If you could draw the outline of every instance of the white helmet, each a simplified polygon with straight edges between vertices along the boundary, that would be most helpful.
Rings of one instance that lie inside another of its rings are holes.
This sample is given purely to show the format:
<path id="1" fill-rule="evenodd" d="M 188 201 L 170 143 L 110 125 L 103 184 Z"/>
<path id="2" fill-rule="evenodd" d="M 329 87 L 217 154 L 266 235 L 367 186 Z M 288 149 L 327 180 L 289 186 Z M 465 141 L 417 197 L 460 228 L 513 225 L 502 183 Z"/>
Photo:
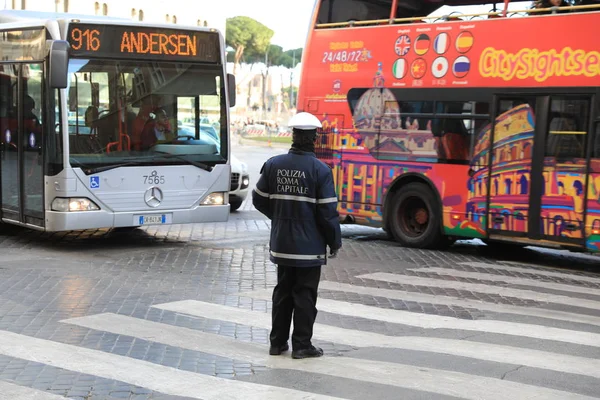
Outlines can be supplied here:
<path id="1" fill-rule="evenodd" d="M 293 128 L 304 130 L 312 130 L 323 127 L 321 123 L 317 117 L 309 113 L 305 112 L 300 112 L 291 118 L 288 123 L 288 127 Z"/>

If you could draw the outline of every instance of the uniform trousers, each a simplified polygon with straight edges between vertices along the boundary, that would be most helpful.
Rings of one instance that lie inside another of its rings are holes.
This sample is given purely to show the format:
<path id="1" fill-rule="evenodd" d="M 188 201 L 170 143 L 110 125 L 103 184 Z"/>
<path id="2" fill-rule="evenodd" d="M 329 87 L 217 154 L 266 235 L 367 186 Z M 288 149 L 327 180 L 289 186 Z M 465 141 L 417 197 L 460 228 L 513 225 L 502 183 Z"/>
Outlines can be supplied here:
<path id="1" fill-rule="evenodd" d="M 281 346 L 288 342 L 291 321 L 293 317 L 294 328 L 292 336 L 292 350 L 308 349 L 312 346 L 311 340 L 313 333 L 313 327 L 317 313 L 316 305 L 318 285 L 320 280 L 321 266 L 309 267 L 295 267 L 278 265 L 277 278 L 277 284 L 273 291 L 272 328 L 270 335 L 271 346 Z"/>

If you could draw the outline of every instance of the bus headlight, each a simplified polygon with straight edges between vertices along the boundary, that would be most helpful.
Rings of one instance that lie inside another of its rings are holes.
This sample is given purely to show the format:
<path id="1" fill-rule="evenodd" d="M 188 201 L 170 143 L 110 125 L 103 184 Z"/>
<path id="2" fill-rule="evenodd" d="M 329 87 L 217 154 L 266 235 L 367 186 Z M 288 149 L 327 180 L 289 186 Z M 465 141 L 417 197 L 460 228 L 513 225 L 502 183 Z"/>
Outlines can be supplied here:
<path id="1" fill-rule="evenodd" d="M 94 202 L 86 198 L 55 198 L 51 204 L 51 208 L 53 211 L 66 212 L 89 211 L 94 211 L 100 209 Z"/>
<path id="2" fill-rule="evenodd" d="M 225 204 L 225 193 L 219 192 L 215 192 L 210 194 L 199 204 L 202 205 L 221 205 Z"/>

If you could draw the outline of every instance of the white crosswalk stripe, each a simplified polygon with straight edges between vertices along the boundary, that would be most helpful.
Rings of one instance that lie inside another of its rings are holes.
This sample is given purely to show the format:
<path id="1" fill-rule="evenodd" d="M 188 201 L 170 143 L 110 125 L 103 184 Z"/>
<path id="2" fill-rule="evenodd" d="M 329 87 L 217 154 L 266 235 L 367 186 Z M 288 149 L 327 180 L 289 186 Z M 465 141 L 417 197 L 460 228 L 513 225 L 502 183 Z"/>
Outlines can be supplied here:
<path id="1" fill-rule="evenodd" d="M 448 371 L 429 369 L 400 364 L 365 360 L 348 357 L 325 357 L 319 360 L 293 360 L 289 358 L 267 356 L 268 346 L 238 341 L 224 336 L 113 314 L 101 314 L 92 316 L 69 319 L 62 322 L 94 329 L 149 340 L 155 340 L 161 343 L 197 351 L 208 352 L 220 356 L 276 368 L 316 373 L 344 378 L 350 376 L 357 380 L 411 389 L 419 389 L 427 392 L 455 396 L 473 400 L 517 398 L 522 399 L 532 399 L 543 398 L 547 400 L 581 399 L 589 397 L 496 379 L 476 376 Z"/>
<path id="2" fill-rule="evenodd" d="M 408 271 L 438 274 L 439 275 L 473 279 L 495 282 L 502 282 L 519 285 L 550 289 L 569 292 L 586 294 L 599 295 L 599 289 L 551 282 L 543 282 L 538 280 L 525 278 L 508 276 L 477 272 L 459 271 L 447 268 L 441 268 L 436 267 L 432 268 L 407 269 Z"/>
<path id="3" fill-rule="evenodd" d="M 319 285 L 320 289 L 327 290 L 360 294 L 397 300 L 428 303 L 441 305 L 456 306 L 509 314 L 528 316 L 600 326 L 600 317 L 582 314 L 575 314 L 562 311 L 510 305 L 490 303 L 479 300 L 466 299 L 455 296 L 444 296 L 398 290 L 392 290 L 383 288 L 352 285 L 348 284 L 329 281 L 321 281 Z"/>
<path id="4" fill-rule="evenodd" d="M 600 330 L 600 315 L 554 310 L 548 308 L 505 305 L 453 296 L 446 296 L 333 282 L 321 281 L 320 290 L 432 304 L 463 307 L 522 317 L 518 323 L 494 319 L 494 314 L 486 315 L 486 319 L 471 320 L 369 306 L 360 303 L 319 298 L 317 308 L 321 311 L 337 315 L 341 319 L 381 322 L 426 330 L 429 334 L 421 336 L 397 336 L 318 323 L 314 326 L 314 339 L 357 348 L 381 348 L 448 357 L 454 363 L 477 365 L 484 362 L 507 371 L 522 367 L 534 368 L 544 373 L 573 374 L 589 381 L 600 380 Z M 456 371 L 447 366 L 436 368 L 413 364 L 409 358 L 379 360 L 356 356 L 351 350 L 343 356 L 327 355 L 318 359 L 294 360 L 287 354 L 280 357 L 268 357 L 268 345 L 180 326 L 117 314 L 104 313 L 62 320 L 65 325 L 128 337 L 181 349 L 200 352 L 265 367 L 272 370 L 287 370 L 302 374 L 317 374 L 328 380 L 350 379 L 363 385 L 383 385 L 391 388 L 402 398 L 402 390 L 412 390 L 427 398 L 446 396 L 476 400 L 499 400 L 508 398 L 562 400 L 590 400 L 600 393 L 540 380 L 536 385 L 515 378 L 509 379 L 485 369 Z M 123 382 L 165 394 L 201 399 L 306 399 L 327 400 L 340 398 L 333 392 L 314 393 L 309 390 L 228 379 L 190 372 L 116 354 L 0 330 L 0 355 L 26 360 L 80 373 Z M 376 273 L 358 276 L 368 284 L 383 282 L 470 291 L 591 309 L 600 302 L 588 298 L 570 297 L 566 294 L 600 296 L 600 289 L 535 280 L 534 275 L 578 281 L 585 280 L 580 275 L 576 277 L 560 272 L 501 266 L 497 270 L 515 274 L 532 273 L 523 278 L 486 272 L 468 272 L 445 268 L 421 268 L 412 270 L 441 276 L 419 277 L 386 273 Z M 194 300 L 184 300 L 151 306 L 156 310 L 163 310 L 168 317 L 173 313 L 267 330 L 271 329 L 271 314 L 262 307 L 260 311 Z M 0 380 L 0 400 L 11 398 L 55 400 L 57 396 Z M 234 294 L 247 304 L 250 299 L 271 301 L 272 288 Z M 473 333 L 503 335 L 505 344 L 490 343 L 473 338 Z M 525 347 L 533 341 L 518 345 L 514 338 L 534 339 L 545 351 Z M 585 346 L 585 356 L 568 354 L 563 346 Z M 551 289 L 547 284 L 565 286 L 561 295 L 545 293 L 540 290 Z M 476 279 L 485 283 L 472 283 L 450 280 L 449 277 Z M 492 264 L 463 263 L 476 268 L 495 268 Z M 452 333 L 452 338 L 436 337 L 439 329 Z M 527 285 L 531 290 L 510 288 L 504 284 Z M 564 328 L 553 326 L 559 320 Z M 13 393 L 12 397 L 2 397 L 4 393 Z"/>
<path id="5" fill-rule="evenodd" d="M 354 330 L 315 323 L 314 338 L 326 341 L 357 347 L 382 347 L 422 351 L 466 357 L 482 360 L 504 363 L 511 363 L 520 365 L 588 376 L 600 379 L 600 359 L 593 359 L 499 345 L 461 340 L 404 336 L 389 336 L 381 334 Z M 270 329 L 271 319 L 270 315 L 263 312 L 255 311 L 250 312 L 238 308 L 197 301 L 190 300 L 158 305 L 153 306 L 162 309 L 200 317 L 222 320 L 266 329 Z"/>
<path id="6" fill-rule="evenodd" d="M 590 277 L 591 276 L 576 275 L 567 271 L 559 272 L 555 270 L 536 268 L 526 268 L 511 266 L 478 262 L 463 262 L 458 265 L 466 265 L 478 268 L 486 268 L 501 271 L 515 272 L 548 277 L 553 277 L 590 283 L 596 284 L 600 284 L 600 278 Z M 522 263 L 518 263 L 518 265 L 523 265 Z"/>
<path id="7" fill-rule="evenodd" d="M 273 400 L 288 399 L 304 400 L 308 399 L 323 400 L 334 400 L 336 397 L 318 395 L 294 390 L 232 380 L 184 371 L 122 356 L 42 339 L 34 338 L 5 331 L 0 331 L 0 354 L 45 364 L 73 371 L 121 381 L 167 394 L 206 400 L 239 399 Z"/>
<path id="8" fill-rule="evenodd" d="M 56 395 L 39 390 L 27 388 L 19 385 L 6 382 L 0 380 L 0 400 L 16 400 L 14 399 L 23 400 L 65 400 L 65 397 Z"/>
<path id="9" fill-rule="evenodd" d="M 568 296 L 548 293 L 536 292 L 531 290 L 517 289 L 507 287 L 491 286 L 487 284 L 479 283 L 472 283 L 449 280 L 385 273 L 374 273 L 357 276 L 357 278 L 374 280 L 395 283 L 410 285 L 434 287 L 468 291 L 519 298 L 519 299 L 560 304 L 596 310 L 600 309 L 600 301 L 570 297 Z"/>
<path id="10" fill-rule="evenodd" d="M 596 347 L 600 347 L 600 334 L 561 329 L 539 325 L 487 320 L 465 320 L 453 317 L 423 314 L 417 314 L 412 312 L 399 310 L 391 310 L 358 304 L 325 299 L 319 299 L 319 310 L 354 317 L 359 317 L 392 323 L 408 325 L 428 329 L 453 329 L 503 334 L 566 342 Z M 269 291 L 242 292 L 241 295 L 264 300 L 269 300 L 271 296 Z"/>

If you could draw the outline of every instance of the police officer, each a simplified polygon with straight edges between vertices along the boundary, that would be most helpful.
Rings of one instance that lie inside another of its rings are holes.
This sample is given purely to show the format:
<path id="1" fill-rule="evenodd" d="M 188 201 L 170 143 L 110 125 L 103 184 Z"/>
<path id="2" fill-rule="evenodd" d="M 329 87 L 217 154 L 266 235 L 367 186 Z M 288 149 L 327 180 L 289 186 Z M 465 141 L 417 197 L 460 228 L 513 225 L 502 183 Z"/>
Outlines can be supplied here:
<path id="1" fill-rule="evenodd" d="M 315 143 L 318 129 L 322 126 L 319 120 L 312 114 L 301 112 L 292 117 L 287 125 L 293 129 L 293 142 L 288 154 L 276 156 L 268 160 L 261 169 L 261 175 L 252 194 L 254 207 L 272 220 L 270 243 L 270 260 L 277 265 L 277 284 L 273 291 L 272 328 L 270 335 L 270 355 L 279 355 L 289 349 L 288 340 L 293 316 L 294 328 L 292 336 L 292 357 L 297 359 L 323 356 L 323 350 L 312 345 L 313 327 L 317 313 L 316 305 L 318 284 L 320 280 L 321 266 L 326 264 L 328 245 L 331 257 L 335 257 L 342 245 L 336 193 L 331 169 L 315 157 Z"/>

